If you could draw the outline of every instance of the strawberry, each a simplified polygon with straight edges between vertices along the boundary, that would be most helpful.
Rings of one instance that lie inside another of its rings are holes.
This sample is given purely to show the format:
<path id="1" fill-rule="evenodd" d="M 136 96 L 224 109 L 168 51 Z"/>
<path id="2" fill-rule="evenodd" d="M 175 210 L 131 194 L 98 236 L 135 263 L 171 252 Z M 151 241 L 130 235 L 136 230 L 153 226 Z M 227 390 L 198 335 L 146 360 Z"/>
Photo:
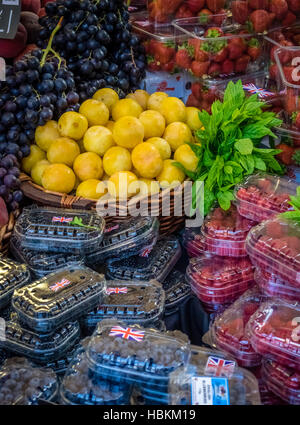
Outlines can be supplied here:
<path id="1" fill-rule="evenodd" d="M 215 25 L 219 26 L 223 25 L 223 24 L 227 17 L 227 14 L 225 9 L 220 9 L 216 15 L 213 15 L 213 21 Z"/>
<path id="2" fill-rule="evenodd" d="M 191 18 L 195 15 L 193 13 L 190 9 L 186 4 L 184 4 L 180 6 L 176 13 L 175 18 L 178 19 Z"/>
<path id="3" fill-rule="evenodd" d="M 196 82 L 192 84 L 191 89 L 193 95 L 196 99 L 200 100 L 202 97 L 202 85 L 198 82 Z"/>
<path id="4" fill-rule="evenodd" d="M 268 0 L 248 0 L 249 7 L 251 7 L 253 9 L 262 9 L 267 10 L 268 8 Z"/>
<path id="5" fill-rule="evenodd" d="M 287 14 L 288 10 L 288 5 L 286 1 L 287 0 L 271 0 L 270 7 L 270 9 L 269 7 L 271 13 L 274 13 L 277 19 L 283 19 L 286 14 Z"/>
<path id="6" fill-rule="evenodd" d="M 205 4 L 205 0 L 187 0 L 187 4 L 189 8 L 193 13 L 197 13 L 203 8 Z"/>
<path id="7" fill-rule="evenodd" d="M 243 25 L 247 22 L 249 14 L 249 10 L 248 3 L 247 1 L 237 0 L 238 1 L 233 1 L 231 4 L 231 8 L 234 21 L 238 23 Z"/>
<path id="8" fill-rule="evenodd" d="M 297 75 L 296 68 L 292 66 L 283 66 L 283 72 L 287 82 L 293 84 L 297 83 L 296 78 Z"/>
<path id="9" fill-rule="evenodd" d="M 287 51 L 289 50 L 282 49 L 280 50 L 282 51 L 278 52 L 278 57 L 282 65 L 283 64 L 287 64 L 291 59 L 291 52 Z M 288 47 L 293 46 L 293 43 L 289 41 L 285 40 L 281 41 L 280 40 L 280 45 L 282 45 L 284 47 Z M 273 48 L 271 50 L 271 61 L 274 62 L 275 62 L 275 52 L 278 48 L 278 46 L 273 46 Z"/>
<path id="10" fill-rule="evenodd" d="M 209 54 L 200 48 L 197 49 L 195 49 L 195 60 L 199 62 L 206 62 L 209 58 Z"/>
<path id="11" fill-rule="evenodd" d="M 174 57 L 175 53 L 175 43 L 170 41 L 169 41 L 165 43 L 158 42 L 155 47 L 154 58 L 163 65 L 166 64 Z"/>
<path id="12" fill-rule="evenodd" d="M 300 13 L 300 4 L 299 0 L 287 0 L 288 6 L 288 7 L 292 12 L 296 13 Z"/>
<path id="13" fill-rule="evenodd" d="M 298 111 L 294 113 L 292 118 L 294 123 L 298 130 L 300 130 L 300 112 Z"/>
<path id="14" fill-rule="evenodd" d="M 223 32 L 221 28 L 217 27 L 211 27 L 205 31 L 204 36 L 206 38 L 217 38 L 223 36 L 224 33 Z"/>
<path id="15" fill-rule="evenodd" d="M 240 45 L 230 41 L 230 42 L 228 45 L 229 54 L 229 58 L 230 60 L 234 60 L 242 56 L 243 54 L 243 49 Z"/>
<path id="16" fill-rule="evenodd" d="M 210 115 L 211 111 L 211 104 L 207 102 L 203 101 L 201 101 L 199 109 L 202 110 L 202 109 L 207 111 Z"/>
<path id="17" fill-rule="evenodd" d="M 281 23 L 284 26 L 289 26 L 293 24 L 297 19 L 296 15 L 293 13 L 289 11 L 288 11 L 286 15 Z"/>
<path id="18" fill-rule="evenodd" d="M 199 23 L 202 24 L 206 24 L 211 22 L 212 18 L 213 15 L 211 11 L 207 9 L 202 9 L 198 14 L 199 19 Z"/>
<path id="19" fill-rule="evenodd" d="M 196 77 L 201 77 L 207 73 L 210 62 L 209 61 L 205 62 L 201 62 L 193 61 L 191 65 L 191 69 L 193 73 Z"/>
<path id="20" fill-rule="evenodd" d="M 170 73 L 174 73 L 176 70 L 176 63 L 174 59 L 171 60 L 171 61 L 166 64 L 162 65 L 161 68 L 164 71 Z"/>
<path id="21" fill-rule="evenodd" d="M 273 80 L 277 80 L 278 76 L 279 76 L 279 72 L 278 68 L 276 64 L 272 64 L 269 69 L 269 74 L 271 79 Z"/>
<path id="22" fill-rule="evenodd" d="M 209 10 L 210 10 L 215 13 L 217 13 L 220 9 L 224 8 L 225 4 L 225 0 L 206 0 L 206 4 Z"/>
<path id="23" fill-rule="evenodd" d="M 222 64 L 222 73 L 225 74 L 230 74 L 234 72 L 234 62 L 228 59 L 226 59 Z"/>
<path id="24" fill-rule="evenodd" d="M 187 50 L 185 49 L 181 49 L 176 53 L 175 60 L 177 65 L 183 69 L 187 70 L 191 68 L 192 61 L 190 56 Z"/>
<path id="25" fill-rule="evenodd" d="M 214 76 L 218 76 L 221 72 L 221 68 L 220 64 L 216 63 L 212 63 L 209 68 L 207 73 L 209 74 L 207 75 Z"/>
<path id="26" fill-rule="evenodd" d="M 153 71 L 153 72 L 157 71 L 161 69 L 160 64 L 160 63 L 155 60 L 153 56 L 147 56 L 147 67 L 149 71 Z"/>
<path id="27" fill-rule="evenodd" d="M 256 38 L 251 38 L 249 42 L 248 52 L 247 50 L 247 52 L 250 57 L 252 60 L 253 61 L 257 60 L 260 56 L 262 52 L 262 49 L 259 42 Z"/>
<path id="28" fill-rule="evenodd" d="M 237 59 L 235 63 L 235 72 L 240 73 L 245 73 L 247 69 L 248 65 L 250 61 L 250 56 L 244 54 L 244 55 Z"/>
<path id="29" fill-rule="evenodd" d="M 224 62 L 227 57 L 229 52 L 228 47 L 223 47 L 223 48 L 212 56 L 212 60 L 218 63 Z"/>
<path id="30" fill-rule="evenodd" d="M 292 165 L 293 161 L 292 158 L 294 154 L 294 148 L 285 144 L 282 143 L 278 145 L 277 144 L 276 149 L 280 149 L 282 152 L 276 155 L 277 159 L 279 159 L 283 164 L 288 165 Z"/>
<path id="31" fill-rule="evenodd" d="M 200 109 L 201 104 L 199 100 L 192 94 L 190 94 L 187 100 L 186 105 L 187 106 L 191 106 L 196 107 Z"/>
<path id="32" fill-rule="evenodd" d="M 202 99 L 209 104 L 211 104 L 215 101 L 217 97 L 216 92 L 216 90 L 211 88 L 209 89 L 202 88 Z"/>
<path id="33" fill-rule="evenodd" d="M 285 106 L 285 111 L 290 115 L 291 115 L 298 110 L 300 110 L 300 98 L 296 97 L 298 96 L 294 94 L 294 90 L 293 89 L 288 87 L 287 90 L 285 98 L 284 96 Z"/>
<path id="34" fill-rule="evenodd" d="M 269 14 L 265 10 L 261 10 L 259 9 L 251 13 L 250 18 L 250 22 L 252 23 L 254 31 L 258 33 L 261 33 L 267 30 L 269 26 Z"/>

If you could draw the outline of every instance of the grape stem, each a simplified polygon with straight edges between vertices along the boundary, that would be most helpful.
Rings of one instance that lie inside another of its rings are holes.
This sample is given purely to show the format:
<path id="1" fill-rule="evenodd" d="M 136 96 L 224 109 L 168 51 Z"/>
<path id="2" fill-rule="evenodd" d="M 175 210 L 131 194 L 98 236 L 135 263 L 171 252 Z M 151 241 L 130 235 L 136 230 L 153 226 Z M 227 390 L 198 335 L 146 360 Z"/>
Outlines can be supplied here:
<path id="1" fill-rule="evenodd" d="M 44 51 L 42 58 L 40 62 L 41 67 L 43 67 L 45 65 L 46 59 L 49 53 L 51 52 L 58 60 L 59 62 L 58 67 L 59 69 L 62 61 L 62 59 L 58 54 L 52 47 L 53 38 L 60 29 L 62 25 L 63 17 L 61 17 L 58 22 L 58 23 L 52 32 L 49 39 L 46 49 L 43 49 L 43 53 Z"/>

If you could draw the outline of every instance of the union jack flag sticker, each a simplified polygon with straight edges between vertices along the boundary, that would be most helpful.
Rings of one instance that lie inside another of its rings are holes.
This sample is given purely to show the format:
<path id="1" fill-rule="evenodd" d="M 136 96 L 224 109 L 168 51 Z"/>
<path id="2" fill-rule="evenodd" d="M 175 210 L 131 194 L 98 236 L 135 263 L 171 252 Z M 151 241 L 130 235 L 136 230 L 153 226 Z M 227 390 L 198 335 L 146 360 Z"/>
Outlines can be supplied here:
<path id="1" fill-rule="evenodd" d="M 112 327 L 110 331 L 109 336 L 112 336 L 122 338 L 129 340 L 134 340 L 132 341 L 140 342 L 143 340 L 145 332 L 131 328 L 125 328 L 118 326 L 114 327 Z"/>
<path id="2" fill-rule="evenodd" d="M 235 365 L 235 361 L 226 360 L 221 358 L 210 356 L 207 361 L 205 371 L 210 373 L 209 374 L 213 373 L 214 376 L 222 376 L 231 377 L 234 371 Z"/>
<path id="3" fill-rule="evenodd" d="M 262 88 L 260 88 L 251 83 L 250 83 L 248 84 L 243 85 L 243 89 L 247 91 L 252 94 L 258 94 L 259 97 L 263 98 L 267 97 L 272 96 L 275 94 Z"/>
<path id="4" fill-rule="evenodd" d="M 52 223 L 53 222 L 68 223 L 73 221 L 73 218 L 69 218 L 63 217 L 54 216 L 52 219 Z"/>
<path id="5" fill-rule="evenodd" d="M 111 288 L 107 288 L 106 291 L 107 294 L 117 294 L 121 293 L 122 294 L 126 294 L 128 292 L 128 288 L 126 287 L 121 288 L 115 287 L 116 288 L 109 287 Z"/>
<path id="6" fill-rule="evenodd" d="M 139 253 L 140 257 L 148 257 L 152 250 L 153 249 L 153 245 L 149 245 L 149 246 L 144 247 L 140 253 L 140 255 Z"/>
<path id="7" fill-rule="evenodd" d="M 70 282 L 69 280 L 64 278 L 60 281 L 56 282 L 54 285 L 50 286 L 50 290 L 54 291 L 52 292 L 56 292 L 60 289 L 71 284 L 71 280 Z"/>

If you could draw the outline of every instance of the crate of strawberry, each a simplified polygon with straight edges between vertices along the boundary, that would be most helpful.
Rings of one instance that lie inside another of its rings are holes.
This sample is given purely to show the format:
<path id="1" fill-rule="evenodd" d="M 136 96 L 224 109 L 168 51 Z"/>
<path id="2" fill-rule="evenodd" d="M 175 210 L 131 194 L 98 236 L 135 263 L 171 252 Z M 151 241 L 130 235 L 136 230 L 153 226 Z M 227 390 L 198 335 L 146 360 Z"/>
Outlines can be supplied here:
<path id="1" fill-rule="evenodd" d="M 272 299 L 261 304 L 258 309 L 251 317 L 246 327 L 246 335 L 255 351 L 259 354 L 284 366 L 300 371 L 300 330 L 299 326 L 300 316 L 300 309 L 299 304 L 289 304 L 278 299 Z"/>
<path id="2" fill-rule="evenodd" d="M 181 37 L 185 34 L 185 38 L 182 43 L 178 43 L 178 51 L 176 55 L 176 63 L 183 69 L 190 71 L 195 77 L 216 82 L 228 79 L 235 76 L 240 76 L 261 70 L 264 65 L 265 60 L 264 47 L 264 40 L 262 36 L 251 34 L 245 28 L 238 25 L 208 26 L 202 26 L 197 18 L 193 18 L 183 20 L 173 21 L 176 36 Z"/>
<path id="3" fill-rule="evenodd" d="M 180 19 L 196 17 L 202 23 L 206 23 L 211 22 L 217 25 L 221 25 L 228 15 L 230 11 L 226 8 L 228 1 L 226 0 L 148 0 L 147 3 L 148 7 L 149 19 L 157 24 L 162 24 L 169 23 L 174 19 Z"/>
<path id="4" fill-rule="evenodd" d="M 251 26 L 254 32 L 259 33 L 265 32 L 274 26 L 279 25 L 286 27 L 294 23 L 300 16 L 300 4 L 299 0 L 232 0 L 230 6 L 234 21 L 243 25 L 247 24 Z"/>

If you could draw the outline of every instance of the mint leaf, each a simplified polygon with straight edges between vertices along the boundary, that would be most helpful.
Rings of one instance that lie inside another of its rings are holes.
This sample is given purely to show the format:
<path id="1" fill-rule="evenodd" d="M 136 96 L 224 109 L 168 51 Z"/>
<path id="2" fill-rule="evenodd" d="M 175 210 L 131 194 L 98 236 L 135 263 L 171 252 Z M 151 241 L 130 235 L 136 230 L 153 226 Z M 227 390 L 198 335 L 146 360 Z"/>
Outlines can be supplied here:
<path id="1" fill-rule="evenodd" d="M 224 192 L 220 191 L 217 193 L 217 197 L 219 204 L 223 210 L 227 210 L 229 209 L 231 205 L 231 201 L 235 199 L 234 198 L 232 191 L 228 191 Z"/>
<path id="2" fill-rule="evenodd" d="M 240 139 L 236 142 L 234 146 L 236 150 L 237 150 L 243 155 L 249 155 L 252 153 L 253 149 L 253 144 L 250 138 L 246 138 L 244 139 Z"/>
<path id="3" fill-rule="evenodd" d="M 262 158 L 258 157 L 259 156 L 254 156 L 254 158 L 255 168 L 262 171 L 266 171 L 266 165 Z"/>

